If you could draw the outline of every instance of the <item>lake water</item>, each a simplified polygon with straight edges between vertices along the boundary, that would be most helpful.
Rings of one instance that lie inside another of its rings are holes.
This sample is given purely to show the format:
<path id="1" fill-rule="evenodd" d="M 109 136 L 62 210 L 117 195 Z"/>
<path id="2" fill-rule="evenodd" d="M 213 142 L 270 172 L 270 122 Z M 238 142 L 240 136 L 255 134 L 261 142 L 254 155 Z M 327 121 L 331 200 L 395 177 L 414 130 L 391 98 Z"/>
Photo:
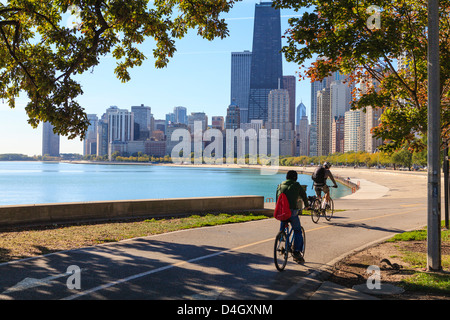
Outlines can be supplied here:
<path id="1" fill-rule="evenodd" d="M 182 167 L 142 165 L 114 165 L 92 164 L 53 163 L 39 162 L 0 162 L 0 205 L 8 205 L 96 201 L 147 199 L 247 195 L 260 195 L 266 198 L 274 198 L 276 187 L 281 181 L 285 180 L 285 173 L 280 173 L 273 175 L 261 175 L 259 170 L 251 169 L 190 167 Z M 313 195 L 311 177 L 306 175 L 299 175 L 298 182 L 307 185 L 307 195 Z M 343 185 L 336 189 L 332 188 L 332 197 L 337 198 L 350 194 L 351 190 Z"/>

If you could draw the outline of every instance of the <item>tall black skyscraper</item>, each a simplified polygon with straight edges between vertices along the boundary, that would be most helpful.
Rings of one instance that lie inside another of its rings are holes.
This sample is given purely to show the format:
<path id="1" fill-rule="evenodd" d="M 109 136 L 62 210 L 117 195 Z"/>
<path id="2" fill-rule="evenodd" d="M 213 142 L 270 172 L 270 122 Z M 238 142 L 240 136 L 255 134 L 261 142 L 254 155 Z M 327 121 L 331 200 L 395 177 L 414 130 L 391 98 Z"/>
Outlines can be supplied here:
<path id="1" fill-rule="evenodd" d="M 255 5 L 255 13 L 252 55 L 250 81 L 249 106 L 248 121 L 256 119 L 267 121 L 268 117 L 268 95 L 271 90 L 283 88 L 282 57 L 281 52 L 281 32 L 280 11 L 272 7 L 272 2 L 263 2 Z"/>

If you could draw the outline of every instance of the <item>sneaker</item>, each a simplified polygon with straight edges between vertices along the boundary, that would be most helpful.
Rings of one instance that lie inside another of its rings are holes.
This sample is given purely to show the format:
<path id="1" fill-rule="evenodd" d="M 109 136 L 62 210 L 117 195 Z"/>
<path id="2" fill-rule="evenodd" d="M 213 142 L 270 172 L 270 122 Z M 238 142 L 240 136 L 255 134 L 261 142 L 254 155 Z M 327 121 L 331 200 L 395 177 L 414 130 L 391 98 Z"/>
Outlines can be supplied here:
<path id="1" fill-rule="evenodd" d="M 293 255 L 294 261 L 295 261 L 300 264 L 303 264 L 305 261 L 301 253 L 302 252 L 296 251 L 294 251 Z"/>

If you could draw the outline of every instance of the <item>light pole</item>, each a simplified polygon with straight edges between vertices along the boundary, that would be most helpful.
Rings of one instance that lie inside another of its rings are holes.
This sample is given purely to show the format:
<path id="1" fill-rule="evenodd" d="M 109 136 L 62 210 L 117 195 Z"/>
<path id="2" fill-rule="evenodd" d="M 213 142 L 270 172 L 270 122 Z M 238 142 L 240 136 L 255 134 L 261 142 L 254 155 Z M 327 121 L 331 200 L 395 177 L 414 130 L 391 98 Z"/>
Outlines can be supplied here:
<path id="1" fill-rule="evenodd" d="M 441 238 L 441 212 L 440 204 L 441 200 L 440 183 L 440 89 L 439 50 L 439 0 L 428 0 L 428 152 L 428 207 L 427 230 L 427 270 L 441 270 L 441 250 L 440 246 Z"/>

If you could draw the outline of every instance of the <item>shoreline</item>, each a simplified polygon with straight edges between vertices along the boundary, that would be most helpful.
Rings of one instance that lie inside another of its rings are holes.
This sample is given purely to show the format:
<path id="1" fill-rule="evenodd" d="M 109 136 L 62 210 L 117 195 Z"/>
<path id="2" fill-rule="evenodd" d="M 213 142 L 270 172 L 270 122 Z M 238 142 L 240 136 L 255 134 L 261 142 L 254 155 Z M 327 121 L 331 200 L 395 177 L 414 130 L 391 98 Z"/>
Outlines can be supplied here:
<path id="1" fill-rule="evenodd" d="M 154 169 L 161 168 L 186 168 L 192 176 L 192 181 L 198 180 L 199 183 L 202 178 L 202 169 L 209 168 L 214 171 L 214 170 L 239 174 L 240 170 L 243 174 L 246 171 L 257 179 L 261 176 L 264 181 L 270 180 L 270 186 L 275 180 L 277 184 L 284 180 L 286 171 L 294 169 L 302 176 L 302 185 L 311 184 L 312 180 L 304 175 L 311 175 L 314 168 L 298 167 L 274 166 L 269 169 L 268 166 L 255 165 L 229 164 L 213 165 L 215 164 L 195 164 L 157 163 L 159 164 L 145 163 L 115 162 L 102 162 L 82 160 L 83 161 L 63 161 L 58 163 L 52 162 L 47 164 L 58 167 L 57 171 L 62 170 L 79 170 L 88 172 L 92 170 L 96 171 L 95 165 L 106 168 L 111 164 L 115 166 L 128 166 L 129 170 L 134 170 L 132 166 L 137 170 L 152 171 L 151 167 L 155 165 Z M 85 202 L 114 201 L 110 199 L 118 199 L 123 201 L 130 200 L 134 200 L 172 198 L 174 194 L 162 197 L 160 194 L 148 194 L 141 196 L 140 195 L 128 194 L 128 196 L 116 198 L 109 197 L 102 197 L 103 192 L 99 197 L 90 197 L 86 198 L 61 196 L 56 198 L 54 197 L 49 201 L 40 201 L 36 199 L 28 199 L 29 201 L 4 202 L 0 206 L 18 206 L 34 204 L 40 205 L 42 204 L 79 203 Z M 338 197 L 344 197 L 352 193 L 352 187 L 356 192 L 356 185 L 352 184 L 336 175 L 336 181 L 342 184 L 341 189 L 338 193 Z M 198 196 L 198 192 L 178 193 L 186 198 Z M 254 170 L 273 169 L 265 179 L 263 176 L 265 174 Z M 93 165 L 92 169 L 73 166 L 69 164 L 80 165 L 88 164 Z M 225 196 L 230 193 L 225 192 L 214 192 L 211 196 Z M 259 193 L 270 199 L 271 193 L 266 192 L 267 187 L 263 187 L 266 191 Z M 47 167 L 45 163 L 41 161 L 36 164 L 43 170 Z M 179 171 L 177 170 L 163 169 L 168 174 Z M 238 194 L 255 194 L 250 190 L 241 192 Z M 110 166 L 110 170 L 122 169 Z M 228 183 L 240 184 L 237 179 L 233 182 Z M 20 167 L 19 161 L 15 163 Z"/>
<path id="2" fill-rule="evenodd" d="M 317 166 L 268 166 L 249 164 L 195 164 L 189 163 L 185 164 L 163 163 L 150 163 L 128 162 L 114 162 L 104 161 L 98 162 L 94 161 L 82 160 L 80 161 L 63 161 L 67 163 L 86 164 L 97 164 L 106 165 L 110 164 L 119 165 L 138 165 L 159 166 L 176 167 L 199 168 L 209 168 L 232 169 L 242 169 L 267 170 L 268 174 L 274 174 L 285 173 L 291 170 L 296 170 L 299 174 L 310 175 L 311 176 Z M 358 182 L 354 182 L 349 178 L 342 177 L 340 174 L 335 174 L 332 172 L 336 181 L 351 189 L 353 194 L 359 190 L 360 186 Z M 374 170 L 381 170 L 379 169 L 371 169 Z"/>

